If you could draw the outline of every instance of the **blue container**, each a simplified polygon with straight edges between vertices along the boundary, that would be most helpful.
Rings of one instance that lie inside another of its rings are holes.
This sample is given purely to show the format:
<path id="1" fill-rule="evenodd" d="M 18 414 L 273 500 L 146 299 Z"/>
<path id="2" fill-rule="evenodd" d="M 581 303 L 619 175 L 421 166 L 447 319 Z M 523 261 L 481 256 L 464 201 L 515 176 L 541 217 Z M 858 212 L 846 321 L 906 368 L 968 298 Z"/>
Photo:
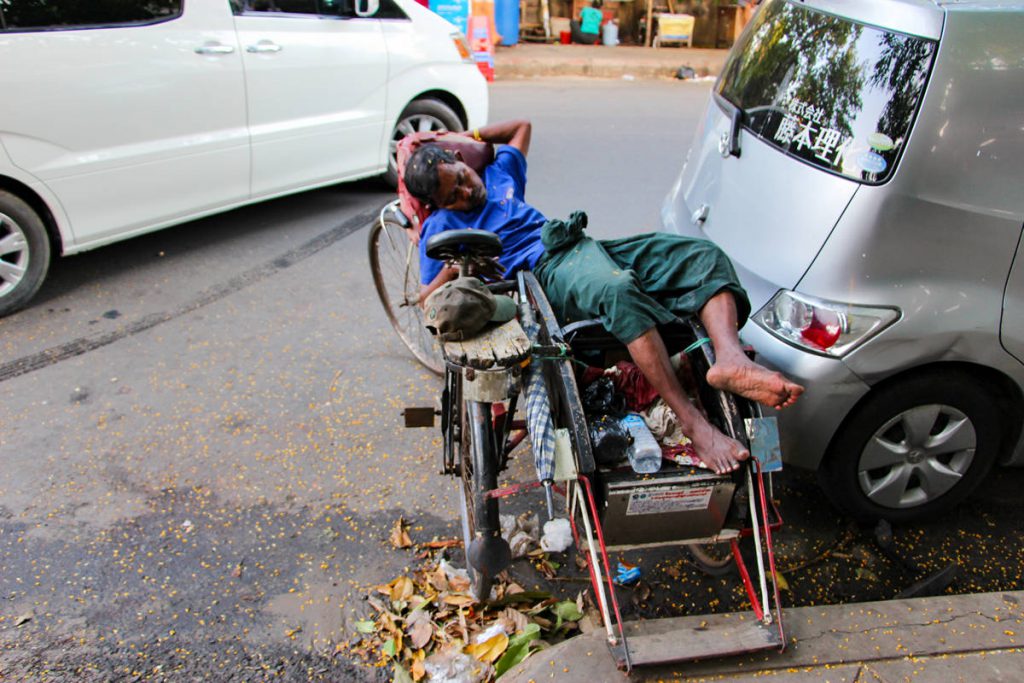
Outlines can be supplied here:
<path id="1" fill-rule="evenodd" d="M 519 0 L 495 0 L 495 24 L 497 32 L 502 36 L 501 45 L 506 46 L 514 45 L 518 43 L 519 26 Z"/>

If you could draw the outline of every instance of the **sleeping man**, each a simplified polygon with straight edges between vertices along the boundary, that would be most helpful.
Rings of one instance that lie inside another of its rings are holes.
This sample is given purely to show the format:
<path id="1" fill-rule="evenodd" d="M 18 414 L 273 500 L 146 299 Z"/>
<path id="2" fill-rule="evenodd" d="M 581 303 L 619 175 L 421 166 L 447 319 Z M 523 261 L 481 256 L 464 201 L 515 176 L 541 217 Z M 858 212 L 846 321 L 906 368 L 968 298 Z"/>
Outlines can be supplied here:
<path id="1" fill-rule="evenodd" d="M 728 258 L 711 242 L 660 233 L 597 241 L 583 235 L 587 217 L 578 211 L 567 221 L 548 220 L 525 200 L 526 162 L 532 125 L 524 119 L 493 124 L 470 133 L 475 139 L 501 145 L 481 176 L 454 154 L 435 145 L 423 145 L 407 160 L 403 179 L 409 192 L 433 211 L 423 224 L 420 260 L 422 282 L 421 303 L 435 289 L 458 276 L 458 271 L 425 255 L 427 238 L 444 230 L 474 228 L 490 231 L 502 238 L 503 250 L 497 261 L 508 277 L 521 269 L 532 269 L 562 323 L 598 318 L 627 348 L 635 364 L 678 417 L 681 429 L 692 441 L 697 454 L 709 468 L 720 474 L 734 470 L 750 455 L 744 446 L 715 429 L 688 399 L 674 373 L 657 325 L 694 314 L 702 321 L 714 346 L 716 361 L 705 377 L 710 385 L 778 409 L 791 405 L 803 391 L 803 387 L 749 359 L 741 347 L 737 331 L 750 313 L 750 305 Z"/>

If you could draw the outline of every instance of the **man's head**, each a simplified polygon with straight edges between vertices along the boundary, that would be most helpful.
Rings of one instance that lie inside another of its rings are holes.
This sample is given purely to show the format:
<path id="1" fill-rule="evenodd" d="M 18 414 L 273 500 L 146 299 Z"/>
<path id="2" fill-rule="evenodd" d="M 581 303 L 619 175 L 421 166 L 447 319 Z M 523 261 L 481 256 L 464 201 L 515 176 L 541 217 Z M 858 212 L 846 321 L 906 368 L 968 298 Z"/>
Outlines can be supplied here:
<path id="1" fill-rule="evenodd" d="M 464 211 L 477 208 L 486 202 L 486 187 L 478 174 L 462 161 L 461 155 L 457 152 L 452 152 L 433 144 L 426 144 L 419 147 L 410 157 L 405 166 L 404 182 L 409 192 L 419 200 L 435 208 Z"/>

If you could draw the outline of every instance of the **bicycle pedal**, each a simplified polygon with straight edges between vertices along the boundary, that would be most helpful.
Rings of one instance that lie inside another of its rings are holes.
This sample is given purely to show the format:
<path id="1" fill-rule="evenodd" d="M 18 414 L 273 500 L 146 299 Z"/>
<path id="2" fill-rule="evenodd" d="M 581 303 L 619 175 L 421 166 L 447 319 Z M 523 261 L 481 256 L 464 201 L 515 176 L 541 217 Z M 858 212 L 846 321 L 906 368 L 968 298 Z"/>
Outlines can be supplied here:
<path id="1" fill-rule="evenodd" d="M 434 417 L 440 414 L 434 407 L 406 407 L 402 412 L 405 428 L 415 428 L 428 427 L 433 428 L 435 424 Z"/>

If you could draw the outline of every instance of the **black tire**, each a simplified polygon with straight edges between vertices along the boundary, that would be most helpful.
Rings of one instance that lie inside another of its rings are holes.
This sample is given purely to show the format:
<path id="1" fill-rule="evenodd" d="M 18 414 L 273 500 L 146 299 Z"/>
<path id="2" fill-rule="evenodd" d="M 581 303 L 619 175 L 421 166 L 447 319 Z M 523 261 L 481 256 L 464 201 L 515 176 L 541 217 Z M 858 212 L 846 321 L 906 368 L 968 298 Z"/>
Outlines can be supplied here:
<path id="1" fill-rule="evenodd" d="M 953 508 L 975 489 L 989 471 L 997 456 L 1001 443 L 998 406 L 983 385 L 966 373 L 953 370 L 922 375 L 882 387 L 854 410 L 836 434 L 821 469 L 822 483 L 840 507 L 854 518 L 865 522 L 886 519 L 893 522 L 906 522 L 933 517 Z"/>
<path id="2" fill-rule="evenodd" d="M 396 154 L 399 141 L 406 136 L 414 132 L 463 131 L 464 127 L 458 115 L 444 103 L 435 99 L 423 99 L 411 102 L 399 117 L 390 139 L 389 146 L 388 168 L 383 177 L 384 181 L 392 188 L 397 187 L 397 167 Z"/>
<path id="3" fill-rule="evenodd" d="M 375 286 L 382 305 L 392 326 L 402 341 L 418 361 L 432 372 L 439 375 L 445 370 L 440 347 L 434 336 L 429 333 L 424 324 L 422 308 L 417 304 L 420 289 L 419 256 L 417 248 L 405 233 L 405 229 L 397 222 L 386 220 L 375 222 L 370 231 L 368 242 L 370 264 Z"/>
<path id="4" fill-rule="evenodd" d="M 51 246 L 44 223 L 37 213 L 25 202 L 17 196 L 5 191 L 0 191 L 0 317 L 9 314 L 25 306 L 37 292 L 45 279 L 51 259 Z"/>
<path id="5" fill-rule="evenodd" d="M 691 543 L 686 546 L 693 562 L 702 572 L 710 576 L 717 577 L 725 576 L 734 573 L 737 568 L 731 552 L 731 545 L 723 543 L 717 544 Z"/>
<path id="6" fill-rule="evenodd" d="M 495 449 L 494 433 L 489 404 L 467 401 L 463 403 L 462 422 L 460 497 L 466 566 L 472 582 L 471 595 L 479 602 L 487 602 L 495 576 L 511 562 L 511 555 L 508 546 L 500 536 L 499 503 L 497 498 L 483 499 L 481 493 L 497 487 L 498 458 Z M 471 548 L 481 530 L 484 536 L 492 540 L 491 553 L 483 552 L 474 562 L 471 558 Z M 490 570 L 478 567 L 482 564 L 490 564 Z"/>

